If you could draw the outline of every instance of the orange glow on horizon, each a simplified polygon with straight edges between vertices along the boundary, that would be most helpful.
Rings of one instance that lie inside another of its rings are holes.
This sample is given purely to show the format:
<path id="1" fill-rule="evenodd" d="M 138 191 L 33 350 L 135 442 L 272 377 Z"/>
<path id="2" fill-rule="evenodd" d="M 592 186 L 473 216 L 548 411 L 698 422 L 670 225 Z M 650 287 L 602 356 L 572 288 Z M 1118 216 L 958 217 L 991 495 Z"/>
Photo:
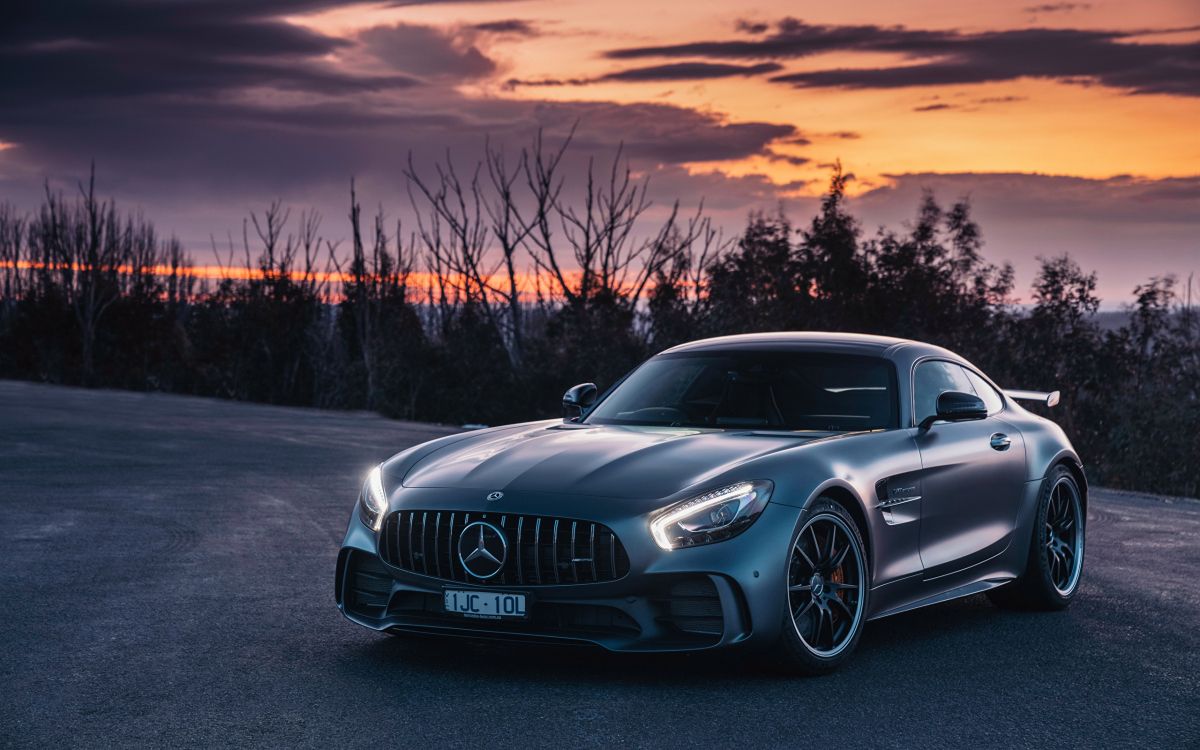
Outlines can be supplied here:
<path id="1" fill-rule="evenodd" d="M 163 279 L 172 277 L 211 281 L 252 281 L 280 275 L 280 272 L 241 266 L 156 264 L 151 266 L 137 267 L 122 264 L 115 268 L 116 273 L 123 276 L 145 275 Z M 443 282 L 448 290 L 479 286 L 462 276 L 449 276 L 439 280 L 437 274 L 415 271 L 402 275 L 403 285 L 408 288 L 433 293 Z M 518 271 L 515 276 L 519 299 L 532 299 L 539 288 L 545 293 L 559 286 L 555 277 L 549 273 L 536 274 Z M 309 271 L 291 270 L 286 273 L 287 278 L 296 283 L 308 282 L 326 286 L 341 286 L 354 280 L 353 274 L 342 271 Z M 0 270 L 16 270 L 20 271 L 41 270 L 60 271 L 66 269 L 67 264 L 50 264 L 22 260 L 18 261 L 0 261 Z M 488 297 L 494 300 L 498 295 L 494 290 L 508 290 L 510 280 L 504 274 L 485 277 L 484 282 L 489 288 Z M 572 291 L 577 290 L 583 275 L 578 271 L 569 271 L 562 274 Z M 85 268 L 82 264 L 71 264 L 72 270 L 79 271 Z M 654 284 L 652 279 L 645 287 L 644 292 L 652 291 Z M 633 288 L 624 288 L 624 293 L 633 293 Z"/>

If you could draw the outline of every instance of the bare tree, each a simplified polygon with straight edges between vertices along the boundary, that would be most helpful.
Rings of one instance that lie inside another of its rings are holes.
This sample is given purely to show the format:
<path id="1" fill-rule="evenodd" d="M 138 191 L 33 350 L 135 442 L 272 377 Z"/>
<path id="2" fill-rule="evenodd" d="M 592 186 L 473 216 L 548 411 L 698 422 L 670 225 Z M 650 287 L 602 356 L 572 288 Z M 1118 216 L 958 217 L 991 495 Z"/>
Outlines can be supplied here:
<path id="1" fill-rule="evenodd" d="M 547 150 L 541 129 L 535 136 L 532 146 L 522 151 L 522 167 L 533 205 L 526 217 L 517 214 L 525 229 L 526 246 L 534 263 L 539 285 L 538 298 L 543 300 L 540 275 L 544 272 L 554 280 L 562 296 L 569 301 L 575 301 L 576 296 L 572 284 L 568 281 L 555 249 L 555 229 L 554 212 L 559 205 L 564 182 L 557 172 L 574 135 L 574 127 L 556 151 Z"/>
<path id="2" fill-rule="evenodd" d="M 448 152 L 444 162 L 435 163 L 436 180 L 430 181 L 422 177 L 415 167 L 411 152 L 405 172 L 411 203 L 418 222 L 418 233 L 425 247 L 430 271 L 438 279 L 440 304 L 444 313 L 460 302 L 481 311 L 486 319 L 500 332 L 504 327 L 493 304 L 493 294 L 496 290 L 491 280 L 499 272 L 502 261 L 488 252 L 489 231 L 480 181 L 483 164 L 477 163 L 468 182 L 463 184 Z"/>
<path id="3" fill-rule="evenodd" d="M 518 279 L 517 257 L 535 226 L 521 221 L 514 188 L 522 172 L 520 168 L 509 169 L 503 150 L 494 148 L 489 141 L 485 146 L 486 164 L 493 195 L 482 202 L 490 219 L 491 232 L 501 256 L 507 284 L 499 289 L 489 281 L 488 288 L 498 295 L 507 309 L 506 327 L 506 339 L 511 362 L 515 366 L 520 366 L 523 353 L 523 323 L 521 291 Z"/>
<path id="4" fill-rule="evenodd" d="M 84 384 L 92 385 L 94 372 L 94 348 L 97 329 L 107 310 L 119 297 L 121 290 L 119 279 L 123 264 L 129 261 L 134 227 L 132 218 L 122 227 L 113 203 L 98 200 L 95 193 L 95 172 L 93 167 L 87 185 L 80 185 L 80 200 L 74 206 L 68 205 L 62 195 L 52 192 L 47 184 L 45 192 L 46 200 L 31 230 L 41 255 L 46 274 L 42 281 L 53 284 L 50 274 L 57 278 L 57 288 L 64 294 L 79 327 L 81 350 L 81 377 Z"/>
<path id="5" fill-rule="evenodd" d="M 364 244 L 361 226 L 361 206 L 352 180 L 350 217 L 352 232 L 352 253 L 348 270 L 344 274 L 343 291 L 344 297 L 354 316 L 356 340 L 365 374 L 367 408 L 376 408 L 380 386 L 379 379 L 379 356 L 384 330 L 387 305 L 392 302 L 404 305 L 407 301 L 409 279 L 414 270 L 415 260 L 411 242 L 407 251 L 402 240 L 404 228 L 398 221 L 394 238 L 395 255 L 389 250 L 390 240 L 385 231 L 385 218 L 381 207 L 374 220 L 372 241 L 369 253 Z"/>
<path id="6" fill-rule="evenodd" d="M 25 292 L 25 276 L 29 271 L 25 257 L 27 220 L 18 214 L 13 206 L 7 203 L 0 203 L 0 275 L 0 330 L 5 330 L 10 323 L 14 308 Z"/>
<path id="7" fill-rule="evenodd" d="M 698 237 L 700 214 L 681 229 L 678 223 L 679 203 L 675 202 L 656 231 L 639 241 L 634 230 L 650 206 L 648 177 L 637 182 L 621 148 L 615 154 L 606 179 L 599 179 L 594 159 L 589 159 L 583 194 L 578 208 L 562 198 L 563 180 L 556 175 L 570 140 L 570 135 L 557 151 L 548 151 L 539 132 L 531 149 L 525 152 L 523 165 L 532 199 L 532 213 L 521 221 L 526 245 L 539 273 L 547 273 L 555 282 L 564 301 L 585 308 L 592 299 L 602 294 L 633 309 L 642 297 L 650 281 L 674 258 L 681 248 L 690 246 Z M 570 253 L 569 260 L 561 256 L 554 229 L 558 229 Z M 579 281 L 572 281 L 568 269 L 573 264 Z"/>

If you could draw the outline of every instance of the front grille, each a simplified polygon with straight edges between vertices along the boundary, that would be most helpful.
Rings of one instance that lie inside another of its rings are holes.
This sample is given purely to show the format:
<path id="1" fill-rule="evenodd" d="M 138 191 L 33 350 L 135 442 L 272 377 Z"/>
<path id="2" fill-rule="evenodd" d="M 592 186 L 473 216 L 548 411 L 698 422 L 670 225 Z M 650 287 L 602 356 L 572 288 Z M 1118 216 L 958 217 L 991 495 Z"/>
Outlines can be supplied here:
<path id="1" fill-rule="evenodd" d="M 566 518 L 527 515 L 414 510 L 394 512 L 385 520 L 380 537 L 380 555 L 388 564 L 413 573 L 456 582 L 530 586 L 609 582 L 623 577 L 629 572 L 629 559 L 620 541 L 610 529 L 600 523 Z M 457 552 L 458 536 L 469 523 L 481 520 L 487 521 L 504 533 L 508 548 L 508 554 L 500 573 L 481 580 L 464 568 Z"/>

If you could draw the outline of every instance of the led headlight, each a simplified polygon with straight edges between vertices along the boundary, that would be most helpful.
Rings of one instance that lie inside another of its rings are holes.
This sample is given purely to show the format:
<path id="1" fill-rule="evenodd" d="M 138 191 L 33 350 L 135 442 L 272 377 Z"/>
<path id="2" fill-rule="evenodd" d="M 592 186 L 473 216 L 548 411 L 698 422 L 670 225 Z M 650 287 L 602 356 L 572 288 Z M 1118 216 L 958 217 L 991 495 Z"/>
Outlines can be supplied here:
<path id="1" fill-rule="evenodd" d="M 361 520 L 375 532 L 380 529 L 384 515 L 388 506 L 381 475 L 381 467 L 377 466 L 369 474 L 360 493 L 358 504 Z"/>
<path id="2" fill-rule="evenodd" d="M 650 529 L 656 543 L 664 550 L 669 550 L 721 541 L 737 535 L 751 524 L 761 513 L 769 500 L 773 485 L 769 480 L 757 480 L 724 487 L 684 501 L 663 509 L 650 520 Z"/>

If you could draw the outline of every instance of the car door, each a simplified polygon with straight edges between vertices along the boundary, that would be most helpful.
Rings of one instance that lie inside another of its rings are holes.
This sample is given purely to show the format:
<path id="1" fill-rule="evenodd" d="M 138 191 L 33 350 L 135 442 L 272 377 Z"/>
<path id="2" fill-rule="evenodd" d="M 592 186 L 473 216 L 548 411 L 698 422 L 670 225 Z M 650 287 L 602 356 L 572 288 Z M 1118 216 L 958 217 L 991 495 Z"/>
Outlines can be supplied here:
<path id="1" fill-rule="evenodd" d="M 937 397 L 945 390 L 979 394 L 990 409 L 987 419 L 959 422 L 935 422 L 929 429 L 916 431 L 915 439 L 922 462 L 922 494 L 920 554 L 926 580 L 962 570 L 997 555 L 1009 545 L 1014 531 L 1026 473 L 1024 443 L 1018 430 L 1003 419 L 1003 400 L 982 378 L 955 362 L 931 359 L 918 362 L 913 375 L 914 425 L 936 410 Z"/>

